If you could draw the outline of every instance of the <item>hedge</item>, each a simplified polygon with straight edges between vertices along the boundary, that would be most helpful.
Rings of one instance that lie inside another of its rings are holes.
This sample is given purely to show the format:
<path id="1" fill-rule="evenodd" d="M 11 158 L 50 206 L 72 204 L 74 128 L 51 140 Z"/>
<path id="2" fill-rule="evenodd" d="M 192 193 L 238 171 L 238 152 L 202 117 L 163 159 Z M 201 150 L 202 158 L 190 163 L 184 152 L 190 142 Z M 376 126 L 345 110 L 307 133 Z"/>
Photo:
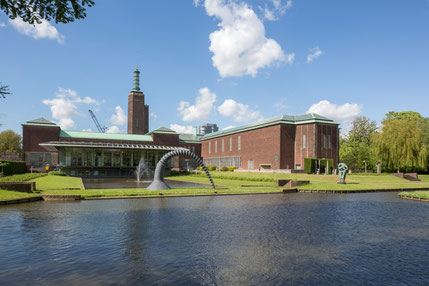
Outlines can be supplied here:
<path id="1" fill-rule="evenodd" d="M 26 166 L 25 162 L 21 161 L 12 161 L 0 160 L 0 172 L 4 174 L 3 175 L 7 176 L 15 174 L 21 174 L 26 173 Z"/>

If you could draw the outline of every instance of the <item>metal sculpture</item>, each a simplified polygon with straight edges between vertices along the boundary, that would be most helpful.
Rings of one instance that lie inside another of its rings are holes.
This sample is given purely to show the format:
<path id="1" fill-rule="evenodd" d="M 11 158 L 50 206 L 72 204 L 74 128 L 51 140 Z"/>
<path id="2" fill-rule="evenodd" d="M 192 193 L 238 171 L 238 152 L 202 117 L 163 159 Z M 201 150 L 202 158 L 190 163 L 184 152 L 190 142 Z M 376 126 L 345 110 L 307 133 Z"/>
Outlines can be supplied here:
<path id="1" fill-rule="evenodd" d="M 214 183 L 206 167 L 203 163 L 201 159 L 194 153 L 187 149 L 178 149 L 168 153 L 163 156 L 157 164 L 155 171 L 154 178 L 153 182 L 146 188 L 149 190 L 166 190 L 171 188 L 168 185 L 164 180 L 164 173 L 165 165 L 170 158 L 181 155 L 185 155 L 190 157 L 196 161 L 203 169 L 210 180 L 212 186 L 215 189 Z"/>
<path id="2" fill-rule="evenodd" d="M 346 175 L 348 170 L 348 166 L 344 163 L 339 163 L 338 166 L 339 184 L 346 184 L 345 179 L 346 181 Z"/>

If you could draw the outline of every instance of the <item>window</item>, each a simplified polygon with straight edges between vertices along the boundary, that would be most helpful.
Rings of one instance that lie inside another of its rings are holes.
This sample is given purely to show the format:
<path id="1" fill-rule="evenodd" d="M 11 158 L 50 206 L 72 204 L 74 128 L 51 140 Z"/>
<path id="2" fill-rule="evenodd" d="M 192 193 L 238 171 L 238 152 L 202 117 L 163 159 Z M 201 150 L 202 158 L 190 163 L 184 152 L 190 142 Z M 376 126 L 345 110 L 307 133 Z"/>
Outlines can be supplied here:
<path id="1" fill-rule="evenodd" d="M 224 139 L 222 139 L 222 152 L 224 152 Z"/>
<path id="2" fill-rule="evenodd" d="M 326 135 L 323 135 L 323 148 L 326 148 Z"/>
<path id="3" fill-rule="evenodd" d="M 306 148 L 306 135 L 303 135 L 302 144 L 302 148 Z"/>
<path id="4" fill-rule="evenodd" d="M 328 135 L 328 147 L 330 150 L 331 146 L 331 135 Z"/>
<path id="5" fill-rule="evenodd" d="M 241 150 L 241 136 L 238 136 L 238 150 Z"/>
<path id="6" fill-rule="evenodd" d="M 230 147 L 229 145 L 229 151 L 232 151 L 232 138 L 229 139 L 229 143 Z"/>
<path id="7" fill-rule="evenodd" d="M 30 157 L 31 165 L 31 166 L 35 167 L 39 167 L 46 166 L 46 164 L 50 164 L 51 162 L 51 154 L 49 153 L 31 153 Z"/>
<path id="8" fill-rule="evenodd" d="M 301 165 L 300 164 L 296 164 L 296 170 L 301 170 Z"/>
<path id="9" fill-rule="evenodd" d="M 210 155 L 211 151 L 211 142 L 209 142 L 209 147 L 208 145 L 209 151 L 208 151 Z"/>
<path id="10" fill-rule="evenodd" d="M 249 160 L 248 163 L 248 169 L 250 170 L 254 169 L 254 161 L 253 160 Z"/>
<path id="11" fill-rule="evenodd" d="M 192 152 L 195 153 L 195 146 L 192 146 Z"/>
<path id="12" fill-rule="evenodd" d="M 215 142 L 215 154 L 217 151 L 217 139 Z"/>
<path id="13" fill-rule="evenodd" d="M 112 153 L 107 151 L 106 151 L 103 153 L 104 157 L 103 155 L 104 159 L 104 166 L 112 166 Z"/>

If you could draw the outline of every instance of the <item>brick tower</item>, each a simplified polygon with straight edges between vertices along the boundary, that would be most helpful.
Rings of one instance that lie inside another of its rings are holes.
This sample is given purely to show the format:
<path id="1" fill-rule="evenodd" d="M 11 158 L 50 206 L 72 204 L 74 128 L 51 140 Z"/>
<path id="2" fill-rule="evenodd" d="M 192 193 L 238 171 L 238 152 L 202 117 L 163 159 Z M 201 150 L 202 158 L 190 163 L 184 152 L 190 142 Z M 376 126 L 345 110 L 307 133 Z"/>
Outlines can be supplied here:
<path id="1" fill-rule="evenodd" d="M 149 129 L 149 106 L 144 104 L 144 93 L 140 91 L 139 82 L 140 71 L 136 68 L 134 71 L 134 85 L 133 90 L 129 93 L 128 100 L 128 127 L 127 134 L 144 134 L 148 133 Z"/>

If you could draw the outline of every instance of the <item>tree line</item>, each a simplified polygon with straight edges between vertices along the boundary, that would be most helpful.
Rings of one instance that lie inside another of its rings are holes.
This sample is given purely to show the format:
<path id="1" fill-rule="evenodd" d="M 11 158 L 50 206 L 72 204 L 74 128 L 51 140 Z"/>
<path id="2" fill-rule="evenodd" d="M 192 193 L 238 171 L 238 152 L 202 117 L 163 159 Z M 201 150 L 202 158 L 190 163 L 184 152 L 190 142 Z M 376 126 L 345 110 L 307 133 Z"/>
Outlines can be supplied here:
<path id="1" fill-rule="evenodd" d="M 379 160 L 383 172 L 428 172 L 429 146 L 429 119 L 414 111 L 408 111 L 398 112 L 392 111 L 387 113 L 382 122 L 381 126 L 377 126 L 376 122 L 364 116 L 357 117 L 352 123 L 351 129 L 348 134 L 340 138 L 340 148 L 339 152 L 340 162 L 346 163 L 351 170 L 364 170 L 366 161 L 368 170 L 376 170 L 376 165 Z"/>

